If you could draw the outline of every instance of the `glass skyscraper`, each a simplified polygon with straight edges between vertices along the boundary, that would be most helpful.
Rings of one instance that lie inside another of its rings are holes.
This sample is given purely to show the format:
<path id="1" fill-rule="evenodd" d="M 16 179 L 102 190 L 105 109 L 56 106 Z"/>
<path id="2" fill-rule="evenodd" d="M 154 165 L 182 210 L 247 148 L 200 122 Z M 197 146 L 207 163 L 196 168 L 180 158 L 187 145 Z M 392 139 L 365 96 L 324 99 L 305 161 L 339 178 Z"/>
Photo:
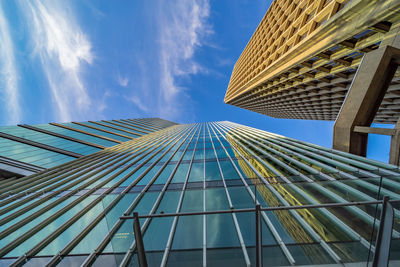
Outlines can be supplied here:
<path id="1" fill-rule="evenodd" d="M 106 147 L 52 167 L 24 177 L 3 179 L 0 184 L 0 266 L 138 266 L 138 252 L 133 232 L 133 213 L 138 212 L 148 266 L 255 266 L 257 242 L 255 209 L 260 207 L 261 249 L 263 266 L 319 265 L 342 266 L 346 263 L 365 266 L 367 261 L 373 259 L 382 206 L 379 200 L 388 195 L 394 207 L 394 223 L 390 256 L 393 266 L 400 263 L 400 229 L 399 225 L 400 175 L 399 167 L 270 133 L 230 122 L 215 122 L 181 125 L 159 120 L 165 124 L 155 131 L 111 145 L 99 144 Z M 84 154 L 83 150 L 73 150 L 74 153 Z M 13 157 L 20 162 L 24 158 Z M 50 131 L 50 125 L 43 128 Z M 83 139 L 89 143 L 95 140 Z"/>
<path id="2" fill-rule="evenodd" d="M 129 119 L 63 123 L 53 123 L 36 125 L 0 126 L 0 178 L 20 177 L 38 172 L 48 168 L 55 167 L 62 164 L 83 156 L 92 154 L 103 149 L 147 134 L 175 124 L 168 121 L 156 118 L 150 118 L 148 119 Z"/>

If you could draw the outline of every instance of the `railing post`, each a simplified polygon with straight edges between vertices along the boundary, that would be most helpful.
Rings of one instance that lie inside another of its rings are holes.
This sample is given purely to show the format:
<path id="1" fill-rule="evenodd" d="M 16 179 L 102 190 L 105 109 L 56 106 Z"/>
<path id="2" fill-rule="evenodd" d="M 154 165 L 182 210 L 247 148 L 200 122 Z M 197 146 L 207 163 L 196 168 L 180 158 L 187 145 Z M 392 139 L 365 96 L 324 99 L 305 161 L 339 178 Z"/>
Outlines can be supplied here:
<path id="1" fill-rule="evenodd" d="M 393 212 L 393 208 L 389 201 L 389 197 L 385 196 L 383 199 L 381 212 L 380 225 L 378 231 L 376 243 L 375 248 L 375 252 L 373 260 L 373 267 L 384 267 L 388 266 L 390 252 L 390 248 L 392 236 L 393 224 L 394 215 Z"/>
<path id="2" fill-rule="evenodd" d="M 142 237 L 140 223 L 137 211 L 133 213 L 134 219 L 133 228 L 134 232 L 137 250 L 138 254 L 139 264 L 140 267 L 148 267 L 145 251 Z"/>
<path id="3" fill-rule="evenodd" d="M 258 267 L 262 267 L 262 237 L 261 218 L 261 208 L 259 203 L 258 205 L 257 203 L 255 212 L 256 228 L 256 266 Z"/>

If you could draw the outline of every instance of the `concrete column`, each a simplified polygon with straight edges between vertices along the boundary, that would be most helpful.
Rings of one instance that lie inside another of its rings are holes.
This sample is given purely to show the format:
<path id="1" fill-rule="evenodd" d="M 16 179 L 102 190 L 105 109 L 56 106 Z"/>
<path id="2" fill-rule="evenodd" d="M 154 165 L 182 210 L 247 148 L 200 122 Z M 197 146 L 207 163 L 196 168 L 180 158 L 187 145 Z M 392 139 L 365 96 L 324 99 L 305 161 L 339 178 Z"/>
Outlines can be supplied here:
<path id="1" fill-rule="evenodd" d="M 390 83 L 400 62 L 400 50 L 388 45 L 384 45 L 378 49 L 368 53 L 363 58 L 351 85 L 334 126 L 333 141 L 333 148 L 358 155 L 365 156 L 367 151 L 368 134 L 364 133 L 354 132 L 354 126 L 370 126 L 377 112 Z"/>
<path id="2" fill-rule="evenodd" d="M 400 165 L 400 118 L 399 118 L 395 126 L 395 129 L 396 131 L 394 135 L 392 135 L 391 140 L 390 150 L 389 161 L 390 164 L 399 165 Z"/>

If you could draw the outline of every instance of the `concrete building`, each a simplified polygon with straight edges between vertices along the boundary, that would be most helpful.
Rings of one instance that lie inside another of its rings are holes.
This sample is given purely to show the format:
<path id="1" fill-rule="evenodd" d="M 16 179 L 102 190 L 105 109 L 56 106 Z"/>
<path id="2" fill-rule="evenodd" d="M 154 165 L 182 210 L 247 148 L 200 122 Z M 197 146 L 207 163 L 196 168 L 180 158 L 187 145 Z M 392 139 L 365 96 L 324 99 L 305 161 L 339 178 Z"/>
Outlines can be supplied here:
<path id="1" fill-rule="evenodd" d="M 400 0 L 329 0 L 276 0 L 272 4 L 245 48 L 234 67 L 225 98 L 226 103 L 278 118 L 321 120 L 336 120 L 333 144 L 333 148 L 363 156 L 366 156 L 368 133 L 392 135 L 390 163 L 399 165 L 400 140 L 399 136 L 400 118 L 400 74 L 398 70 L 400 54 Z M 396 124 L 395 130 L 370 128 L 371 123 Z"/>
<path id="2" fill-rule="evenodd" d="M 196 124 L 178 124 L 108 147 L 29 176 L 4 180 L 0 184 L 0 266 L 246 266 L 291 266 L 295 265 L 364 266 L 381 249 L 388 254 L 391 239 L 390 264 L 399 264 L 400 230 L 398 206 L 400 198 L 400 171 L 398 167 L 351 154 L 325 148 L 230 122 L 212 122 Z M 386 232 L 386 238 L 380 238 L 381 220 L 379 213 L 387 209 L 394 213 L 394 225 Z M 382 206 L 382 196 L 389 196 L 394 208 Z M 132 215 L 140 216 L 134 235 Z"/>

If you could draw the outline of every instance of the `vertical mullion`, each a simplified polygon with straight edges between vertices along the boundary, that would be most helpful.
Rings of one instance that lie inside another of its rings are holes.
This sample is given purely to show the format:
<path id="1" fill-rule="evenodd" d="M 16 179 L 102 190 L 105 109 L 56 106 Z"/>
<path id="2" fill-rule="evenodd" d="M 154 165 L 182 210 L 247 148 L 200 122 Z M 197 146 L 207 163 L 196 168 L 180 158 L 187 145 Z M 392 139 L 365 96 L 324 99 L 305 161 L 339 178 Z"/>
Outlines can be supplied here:
<path id="1" fill-rule="evenodd" d="M 334 215 L 325 209 L 322 209 L 319 211 L 336 223 L 341 230 L 345 232 L 349 235 L 354 239 L 359 240 L 360 235 L 350 228 Z M 327 196 L 333 199 L 338 202 L 346 202 L 346 200 L 334 193 L 328 190 L 319 184 L 301 174 L 301 177 L 308 182 L 311 186 L 317 190 L 322 194 Z M 372 226 L 378 227 L 378 224 L 374 224 L 375 218 L 359 208 L 354 206 L 346 208 L 356 214 L 366 222 Z M 287 183 L 289 187 L 302 196 L 308 201 L 313 204 L 319 204 L 315 200 L 306 194 L 294 183 L 289 182 L 291 183 Z M 253 144 L 246 141 L 245 140 L 246 144 L 252 147 L 256 150 L 263 154 L 268 154 L 264 151 L 258 147 L 263 145 L 256 141 L 250 136 L 250 140 L 257 143 L 257 147 Z M 269 167 L 261 160 L 260 160 L 258 156 L 249 151 L 254 157 L 266 167 Z M 281 167 L 290 172 L 291 172 L 290 167 L 283 163 Z M 286 181 L 287 179 L 277 170 L 277 175 Z M 363 240 L 362 244 L 369 248 L 369 243 L 367 240 Z M 399 236 L 399 232 L 394 231 L 395 236 Z M 232 130 L 231 133 L 235 131 L 236 130 Z M 234 132 L 233 134 L 237 136 Z"/>
<path id="2" fill-rule="evenodd" d="M 359 172 L 372 178 L 379 178 L 380 176 L 364 170 L 362 170 L 340 162 L 334 159 L 328 159 L 324 153 L 322 156 L 316 154 L 316 153 L 308 151 L 298 147 L 294 149 L 304 154 L 313 156 L 320 159 L 324 161 L 328 161 L 336 166 L 340 165 L 341 166 L 347 168 L 348 171 L 350 168 L 355 169 Z M 355 180 L 354 182 L 365 188 L 370 189 L 374 191 L 378 190 L 378 186 L 368 182 L 369 181 L 360 180 L 359 178 L 352 175 L 339 170 L 339 174 Z M 384 179 L 383 182 L 385 185 L 397 187 L 399 186 L 399 182 L 388 179 Z M 393 198 L 399 198 L 399 195 L 384 188 L 380 188 L 383 190 L 384 194 L 388 195 Z M 307 160 L 315 162 L 315 161 L 305 156 L 299 154 L 290 150 L 289 150 L 291 154 Z M 327 169 L 326 165 L 319 162 L 316 163 L 321 167 Z M 330 180 L 337 180 L 325 174 L 324 177 Z M 389 175 L 397 175 L 399 174 L 389 171 Z M 349 191 L 354 192 L 354 189 Z M 275 143 L 274 146 L 278 146 Z M 332 169 L 330 166 L 328 169 Z"/>
<path id="3" fill-rule="evenodd" d="M 354 239 L 360 241 L 366 248 L 370 249 L 370 243 L 359 234 L 346 224 L 344 223 L 338 218 L 333 214 L 324 208 L 325 209 L 319 209 L 319 211 L 338 225 L 341 230 L 345 232 Z M 345 202 L 347 201 L 333 192 L 327 189 L 315 181 L 312 181 L 308 184 L 323 194 L 333 199 L 337 202 Z M 348 207 L 348 209 L 355 213 L 369 223 L 373 224 L 374 219 L 364 211 L 356 207 Z M 308 201 L 312 204 L 319 204 L 314 199 L 310 197 L 298 188 L 296 184 L 291 184 L 290 187 L 300 195 L 301 195 Z M 345 188 L 346 191 L 354 195 L 354 191 L 358 191 L 349 186 L 343 185 L 339 180 L 337 185 Z M 260 147 L 264 147 L 264 145 L 255 140 L 253 141 Z M 367 199 L 372 201 L 372 198 Z"/>
<path id="4" fill-rule="evenodd" d="M 290 210 L 290 212 L 293 216 L 304 228 L 313 238 L 316 242 L 320 243 L 321 247 L 336 261 L 334 262 L 340 263 L 341 259 L 337 254 L 320 236 L 295 210 Z M 241 153 L 242 152 L 238 151 L 235 147 L 232 147 L 240 156 L 252 170 L 263 182 L 267 187 L 285 206 L 290 206 L 290 205 L 275 189 L 271 187 L 269 182 L 255 169 Z M 250 152 L 246 147 L 242 146 L 246 151 Z M 259 159 L 256 155 L 255 158 L 259 160 Z M 225 129 L 224 125 L 222 128 Z"/>
<path id="5" fill-rule="evenodd" d="M 91 253 L 89 255 L 85 260 L 82 266 L 91 266 L 97 254 L 101 252 L 106 246 L 111 238 L 112 235 L 118 230 L 121 225 L 123 221 L 120 219 L 115 223 L 111 229 L 106 235 L 94 251 Z M 128 208 L 125 212 L 124 214 L 127 214 L 132 211 L 140 199 L 138 195 L 133 202 Z M 126 188 L 120 195 L 124 195 L 129 192 L 129 190 L 137 183 L 131 183 L 131 185 Z M 109 207 L 116 204 L 117 200 L 115 200 L 107 207 Z M 138 180 L 144 176 L 147 172 L 146 173 L 142 173 L 142 175 L 136 180 Z M 168 151 L 167 151 L 159 158 L 161 159 Z M 143 162 L 139 168 L 145 165 Z M 153 167 L 156 164 L 152 164 Z M 144 191 L 142 190 L 141 194 Z M 136 167 L 135 172 L 137 168 Z"/>
<path id="6" fill-rule="evenodd" d="M 170 232 L 165 250 L 163 256 L 160 266 L 166 266 L 168 258 L 171 248 L 173 240 L 173 237 L 175 233 L 178 220 L 178 216 L 175 216 L 174 219 Z M 180 210 L 182 205 L 183 199 L 188 181 L 195 153 L 197 147 L 198 141 L 200 134 L 200 130 L 197 134 L 197 137 L 195 146 L 193 150 L 191 159 L 188 170 L 186 175 L 185 180 L 180 197 L 178 203 L 177 210 L 176 208 L 176 213 L 180 213 Z M 200 129 L 201 129 L 201 124 L 199 125 Z"/>
<path id="7" fill-rule="evenodd" d="M 284 243 L 281 237 L 273 224 L 266 213 L 264 212 L 265 211 L 261 212 L 263 219 L 271 232 L 274 238 L 280 247 L 290 264 L 294 265 L 295 261 L 292 255 Z M 223 148 L 239 176 L 244 184 L 247 191 L 256 204 L 259 204 L 259 202 L 242 175 L 235 163 L 228 152 L 227 151 L 224 144 L 223 144 L 219 138 L 218 138 Z M 222 135 L 225 140 L 227 140 L 222 134 L 219 129 L 220 125 L 214 124 L 215 129 Z M 231 148 L 236 150 L 237 151 L 234 147 Z"/>
<path id="8" fill-rule="evenodd" d="M 251 265 L 247 250 L 245 246 L 242 234 L 238 223 L 237 218 L 235 213 L 231 213 L 232 216 L 239 241 L 245 260 L 247 266 Z M 213 151 L 214 149 L 214 154 L 216 158 L 218 166 L 222 180 L 224 188 L 228 201 L 230 208 L 230 209 L 234 209 L 234 207 L 231 200 L 230 195 L 228 191 L 223 173 L 220 165 L 218 156 L 215 150 L 215 147 L 213 143 L 213 139 L 210 132 L 208 125 L 207 124 L 208 134 L 209 134 L 212 145 Z M 211 128 L 214 134 L 218 140 L 219 142 L 219 137 L 215 135 L 215 131 Z"/>
<path id="9" fill-rule="evenodd" d="M 92 155 L 88 156 L 88 158 L 84 157 L 85 159 L 89 159 L 88 162 L 83 163 L 88 165 L 91 164 L 106 160 L 105 162 L 110 162 L 112 158 L 121 160 L 131 153 L 134 153 L 142 149 L 146 150 L 149 149 L 145 147 L 146 144 L 159 142 L 157 140 L 153 140 L 148 138 L 140 138 L 140 141 L 135 140 L 133 141 L 128 141 L 114 147 L 108 148 L 102 151 L 95 153 L 96 155 L 100 155 L 99 158 L 92 158 Z M 46 175 L 47 171 L 43 174 L 43 178 L 38 179 L 38 176 L 33 177 L 28 180 L 34 179 L 33 184 L 40 183 L 35 189 L 31 189 L 31 188 L 32 184 L 30 183 L 25 186 L 26 188 L 30 188 L 29 192 L 30 191 L 39 189 L 44 187 L 48 183 L 41 183 L 44 181 L 51 181 L 53 178 L 57 181 L 61 179 L 65 178 L 81 170 L 87 171 L 95 168 L 92 165 L 89 169 L 85 167 L 87 165 L 82 166 L 80 164 L 76 165 L 71 165 L 72 172 L 67 169 L 60 172 L 51 172 L 50 177 Z M 5 201 L 8 203 L 13 200 L 19 198 L 27 193 L 27 191 L 22 192 L 20 190 L 25 188 L 23 187 L 16 188 L 20 193 L 13 196 Z M 60 178 L 59 174 L 63 174 L 62 177 L 64 178 Z M 77 163 L 77 161 L 67 163 L 73 163 Z M 0 204 L 4 205 L 4 201 Z M 132 151 L 133 148 L 137 150 Z M 79 169 L 75 167 L 80 166 Z"/>
<path id="10" fill-rule="evenodd" d="M 189 142 L 186 146 L 185 151 L 181 156 L 170 176 L 164 185 L 151 210 L 149 214 L 153 214 L 156 210 L 162 199 L 176 171 L 179 166 L 180 161 L 182 160 L 185 153 L 189 145 Z M 162 168 L 155 174 L 153 178 L 146 186 L 142 191 L 141 194 L 147 191 L 147 190 L 154 182 L 158 177 L 174 156 L 178 151 L 183 144 L 182 142 L 181 144 L 164 164 Z M 128 266 L 132 255 L 136 246 L 136 240 L 134 240 L 129 250 L 125 255 L 119 266 Z M 146 230 L 152 219 L 147 217 L 141 228 L 141 231 L 144 236 Z M 190 132 L 186 134 L 183 142 L 189 138 Z M 191 141 L 195 133 L 193 133 L 190 139 Z"/>
<path id="11" fill-rule="evenodd" d="M 147 146 L 144 150 L 138 154 L 130 155 L 129 151 L 122 156 L 116 160 L 116 158 L 109 159 L 104 162 L 89 168 L 83 171 L 85 172 L 81 174 L 80 173 L 76 174 L 57 183 L 47 188 L 47 191 L 55 189 L 61 186 L 65 185 L 64 187 L 53 192 L 45 198 L 39 199 L 26 207 L 18 211 L 13 213 L 6 217 L 0 220 L 1 225 L 12 219 L 17 217 L 18 214 L 30 208 L 35 207 L 51 197 L 55 196 L 72 187 L 80 183 L 85 181 L 89 178 L 100 173 L 110 167 L 110 170 L 106 171 L 94 178 L 88 181 L 61 198 L 56 201 L 61 201 L 61 199 L 65 199 L 69 196 L 75 193 L 72 192 L 81 190 L 93 183 L 97 181 L 110 173 L 120 166 L 122 166 L 132 160 L 141 153 L 151 148 L 152 147 Z M 16 202 L 1 211 L 6 211 L 11 209 L 12 207 L 16 207 L 33 199 L 44 193 L 42 191 L 34 194 L 28 198 L 21 199 L 21 200 Z M 88 173 L 106 162 L 109 163 L 99 169 L 94 173 Z M 157 140 L 152 144 L 156 144 L 163 140 L 167 138 Z M 66 185 L 69 181 L 73 181 L 75 178 L 79 178 L 70 184 Z M 119 161 L 126 158 L 129 158 L 122 162 Z M 81 177 L 82 174 L 87 174 L 85 176 Z M 134 153 L 139 150 L 134 150 L 133 154 Z M 113 165 L 118 162 L 121 162 L 116 165 Z M 35 215 L 41 215 L 36 212 Z M 16 225 L 13 226 L 15 229 Z"/>
<path id="12" fill-rule="evenodd" d="M 205 171 L 206 166 L 205 157 L 205 129 L 206 123 L 202 123 L 203 135 L 203 210 L 205 213 L 206 209 L 206 184 Z M 207 267 L 207 260 L 206 256 L 207 256 L 206 252 L 207 248 L 207 231 L 206 216 L 207 215 L 203 214 L 203 267 Z"/>
<path id="13" fill-rule="evenodd" d="M 65 230 L 82 217 L 87 212 L 103 199 L 106 195 L 114 190 L 118 186 L 128 179 L 131 175 L 145 164 L 145 161 L 137 167 L 118 182 L 108 189 L 68 220 L 48 236 L 41 241 L 26 253 L 22 256 L 18 258 L 14 264 L 20 263 L 37 253 L 46 246 Z M 52 221 L 58 218 L 74 206 L 85 199 L 97 189 L 111 181 L 123 172 L 131 167 L 138 159 L 121 170 L 90 190 L 79 198 L 64 207 L 51 216 L 32 228 L 5 247 L 0 250 L 1 255 L 2 254 L 9 249 L 18 246 L 21 242 L 21 240 L 25 240 L 41 229 Z M 173 142 L 175 138 L 165 140 L 152 150 L 147 153 L 150 154 L 165 143 L 164 147 Z M 123 193 L 127 192 L 135 185 L 132 184 L 126 188 Z M 156 155 L 156 151 L 146 162 Z M 146 174 L 142 174 L 143 177 Z M 138 181 L 140 177 L 135 181 Z"/>
<path id="14" fill-rule="evenodd" d="M 86 181 L 86 178 L 89 178 L 95 174 L 101 173 L 102 171 L 125 158 L 130 157 L 129 153 L 125 153 L 120 157 L 110 158 L 96 165 L 89 168 L 84 169 L 83 173 L 78 173 L 73 175 L 69 174 L 63 177 L 61 181 L 51 184 L 52 182 L 47 182 L 38 186 L 43 188 L 48 185 L 52 185 L 51 186 L 41 191 L 35 193 L 27 198 L 22 199 L 1 210 L 0 212 L 3 213 L 12 208 L 18 206 L 38 197 L 44 193 L 49 191 L 53 192 L 45 198 L 50 198 L 51 196 L 55 196 L 72 187 L 82 182 Z M 80 186 L 73 191 L 84 189 L 87 185 L 96 181 L 109 173 L 106 172 Z M 6 218 L 14 218 L 18 213 L 23 211 L 22 209 L 0 220 L 0 225 L 7 221 Z M 38 205 L 46 200 L 43 198 L 29 205 L 31 208 Z M 105 164 L 105 163 L 109 163 L 99 169 L 94 173 L 87 173 L 94 170 L 98 167 Z M 124 163 L 129 161 L 137 156 L 133 155 L 129 159 L 124 161 Z M 51 191 L 59 187 L 64 185 L 64 187 L 55 191 Z M 75 180 L 75 181 L 70 184 L 66 185 L 68 182 Z M 24 195 L 25 191 L 18 194 L 20 195 Z M 27 211 L 28 206 L 23 208 Z M 58 181 L 61 177 L 56 178 Z M 76 180 L 75 179 L 75 178 L 80 178 Z"/>
<path id="15" fill-rule="evenodd" d="M 106 235 L 94 251 L 87 257 L 82 265 L 85 266 L 90 266 L 95 259 L 96 255 L 102 251 L 106 246 L 110 240 L 113 234 L 118 230 L 121 225 L 123 221 L 120 218 L 113 226 Z M 136 184 L 158 161 L 156 161 L 144 172 L 122 192 L 119 195 L 119 196 L 110 203 L 100 215 L 94 219 L 98 221 L 102 219 L 102 215 L 105 215 L 109 211 L 121 200 L 123 196 L 127 194 Z M 143 189 L 141 193 L 137 196 L 130 206 L 127 209 L 124 214 L 130 213 L 139 201 L 140 199 L 140 195 L 142 195 L 144 191 L 146 191 L 150 185 L 150 182 L 147 187 Z M 63 250 L 60 254 L 62 256 L 72 249 L 76 244 L 74 244 L 80 240 L 75 240 L 70 242 Z M 130 173 L 135 172 L 145 165 L 145 161 L 137 167 Z M 173 141 L 180 132 L 174 134 L 174 137 L 166 144 L 169 145 Z M 159 160 L 170 150 L 166 150 L 158 160 Z M 87 228 L 86 234 L 92 229 Z M 131 174 L 128 174 L 127 177 L 129 178 Z M 175 145 L 180 138 L 174 143 Z M 57 260 L 57 258 L 53 258 L 53 260 Z M 165 148 L 163 147 L 160 151 Z M 147 161 L 151 159 L 150 157 Z M 172 145 L 170 149 L 173 147 Z M 157 154 L 156 152 L 154 156 Z"/>

